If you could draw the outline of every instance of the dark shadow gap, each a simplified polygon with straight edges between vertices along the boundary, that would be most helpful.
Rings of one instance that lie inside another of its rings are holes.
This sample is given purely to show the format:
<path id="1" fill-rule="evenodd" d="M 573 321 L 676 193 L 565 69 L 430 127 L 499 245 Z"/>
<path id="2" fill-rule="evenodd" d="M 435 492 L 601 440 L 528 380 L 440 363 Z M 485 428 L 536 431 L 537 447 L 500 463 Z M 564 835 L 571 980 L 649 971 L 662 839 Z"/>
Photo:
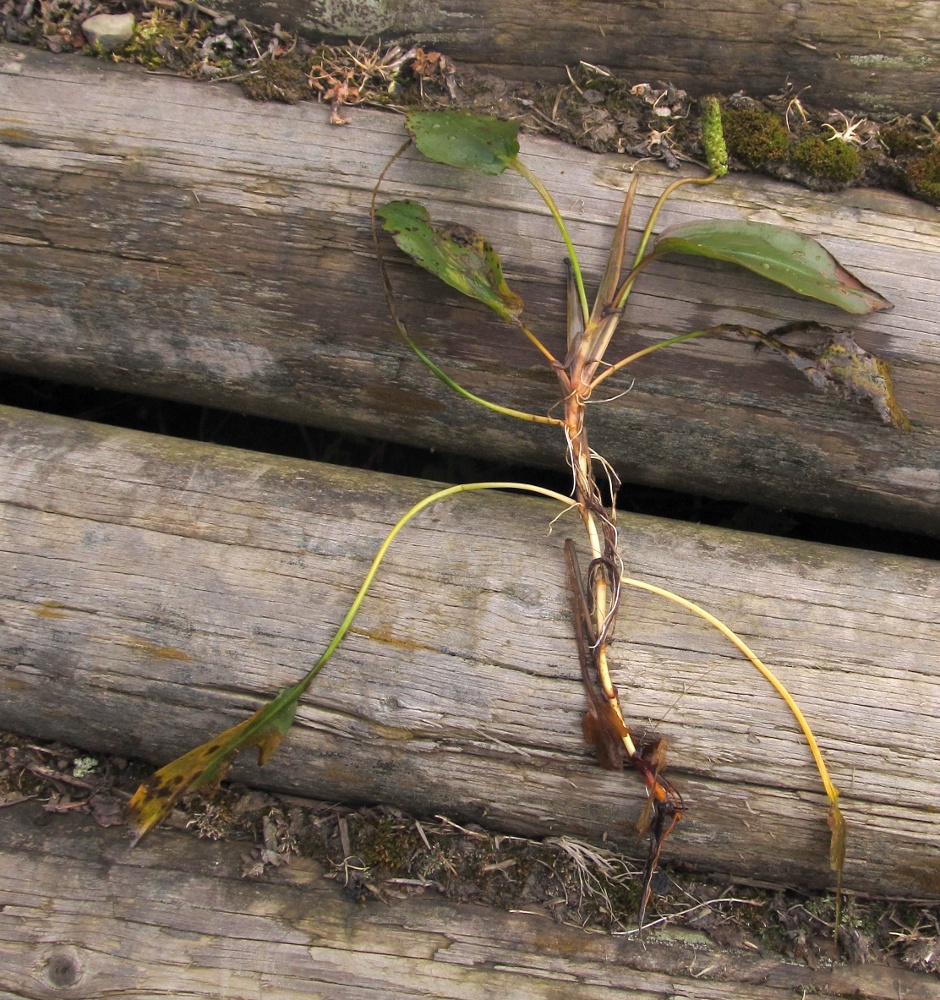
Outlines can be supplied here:
<path id="1" fill-rule="evenodd" d="M 561 472 L 485 461 L 471 457 L 397 444 L 356 435 L 339 433 L 266 418 L 144 396 L 13 375 L 0 375 L 0 404 L 185 439 L 447 483 L 505 479 L 529 482 L 570 493 L 570 477 Z M 940 539 L 737 501 L 712 498 L 627 483 L 620 489 L 619 506 L 622 510 L 682 521 L 868 550 L 940 560 Z"/>

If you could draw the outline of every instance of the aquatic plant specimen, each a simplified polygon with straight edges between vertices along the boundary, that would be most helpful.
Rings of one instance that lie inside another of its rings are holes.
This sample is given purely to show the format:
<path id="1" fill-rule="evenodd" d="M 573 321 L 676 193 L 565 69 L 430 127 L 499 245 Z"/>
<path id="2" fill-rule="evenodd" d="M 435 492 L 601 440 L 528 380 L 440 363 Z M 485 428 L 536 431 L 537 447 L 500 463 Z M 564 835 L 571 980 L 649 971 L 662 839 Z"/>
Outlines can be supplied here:
<path id="1" fill-rule="evenodd" d="M 680 820 L 684 807 L 679 791 L 664 776 L 665 744 L 634 738 L 612 681 L 609 655 L 623 586 L 639 586 L 673 600 L 719 627 L 770 680 L 772 676 L 733 634 L 689 601 L 628 577 L 620 552 L 615 505 L 619 482 L 613 470 L 589 446 L 586 415 L 591 394 L 613 373 L 671 344 L 731 332 L 758 340 L 787 355 L 781 332 L 722 325 L 694 331 L 627 354 L 611 364 L 605 359 L 636 281 L 653 261 L 673 253 L 704 256 L 742 266 L 800 293 L 859 315 L 889 307 L 888 301 L 849 273 L 815 240 L 763 223 L 722 220 L 676 226 L 653 238 L 654 225 L 666 200 L 682 186 L 711 184 L 728 168 L 717 102 L 708 102 L 703 116 L 710 175 L 681 178 L 664 189 L 645 224 L 631 263 L 625 263 L 638 175 L 628 189 L 593 305 L 589 305 L 583 275 L 570 235 L 552 195 L 519 156 L 518 125 L 456 112 L 414 112 L 406 121 L 412 137 L 389 162 L 386 172 L 412 141 L 425 156 L 443 164 L 494 176 L 512 169 L 534 187 L 554 219 L 568 252 L 566 338 L 558 357 L 529 326 L 522 299 L 507 286 L 499 256 L 489 241 L 468 226 L 437 222 L 416 200 L 398 200 L 373 209 L 373 215 L 418 264 L 464 294 L 488 306 L 527 338 L 556 376 L 560 390 L 559 415 L 526 413 L 480 397 L 459 386 L 412 340 L 397 311 L 377 232 L 376 247 L 391 312 L 401 335 L 431 372 L 466 399 L 508 416 L 557 427 L 563 436 L 574 478 L 574 500 L 543 488 L 517 483 L 472 483 L 437 491 L 411 508 L 391 530 L 330 644 L 308 673 L 249 718 L 156 772 L 136 791 L 127 815 L 137 841 L 160 821 L 183 792 L 217 783 L 239 751 L 256 746 L 261 764 L 270 757 L 290 729 L 299 700 L 335 651 L 352 622 L 388 548 L 401 529 L 429 505 L 474 490 L 512 488 L 542 494 L 577 510 L 585 531 L 590 558 L 583 572 L 573 542 L 565 546 L 567 573 L 583 680 L 589 701 L 583 729 L 603 766 L 631 766 L 641 777 L 647 792 L 646 826 L 649 842 L 640 921 L 649 898 L 649 886 L 666 838 Z M 788 702 L 808 740 L 830 800 L 833 866 L 841 871 L 845 831 L 835 791 L 805 720 L 790 698 Z M 833 384 L 856 374 L 863 355 L 845 341 L 838 366 L 809 351 L 809 365 L 796 365 L 810 377 L 824 368 Z M 880 383 L 864 397 L 875 403 L 890 394 L 890 384 Z M 606 497 L 598 483 L 597 470 L 610 487 Z M 894 409 L 883 405 L 881 417 L 891 419 Z"/>

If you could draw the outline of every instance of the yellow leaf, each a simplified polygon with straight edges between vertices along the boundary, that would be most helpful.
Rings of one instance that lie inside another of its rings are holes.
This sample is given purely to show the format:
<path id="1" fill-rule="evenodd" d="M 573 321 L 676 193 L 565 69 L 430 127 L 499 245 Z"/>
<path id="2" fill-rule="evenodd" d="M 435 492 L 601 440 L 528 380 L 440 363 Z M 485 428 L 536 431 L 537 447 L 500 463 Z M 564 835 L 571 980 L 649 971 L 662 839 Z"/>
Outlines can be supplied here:
<path id="1" fill-rule="evenodd" d="M 156 825 L 166 817 L 183 794 L 203 788 L 217 786 L 225 776 L 234 758 L 240 751 L 253 746 L 258 748 L 258 762 L 261 766 L 273 755 L 293 721 L 301 686 L 297 685 L 282 691 L 278 696 L 244 722 L 223 732 L 208 742 L 194 749 L 157 771 L 138 788 L 127 807 L 126 816 L 134 847 Z"/>

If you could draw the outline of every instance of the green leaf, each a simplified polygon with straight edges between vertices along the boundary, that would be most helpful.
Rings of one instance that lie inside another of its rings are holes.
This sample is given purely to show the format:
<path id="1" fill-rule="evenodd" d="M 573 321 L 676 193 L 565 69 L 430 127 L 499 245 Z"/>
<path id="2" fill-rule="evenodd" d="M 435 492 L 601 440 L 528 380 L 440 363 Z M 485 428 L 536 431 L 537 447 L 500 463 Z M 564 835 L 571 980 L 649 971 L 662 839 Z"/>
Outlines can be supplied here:
<path id="1" fill-rule="evenodd" d="M 391 202 L 375 211 L 383 221 L 383 228 L 392 234 L 397 245 L 421 266 L 460 292 L 487 305 L 507 320 L 514 320 L 523 310 L 523 300 L 510 290 L 504 280 L 499 256 L 482 236 L 470 228 L 457 224 L 433 225 L 431 218 L 423 206 L 416 202 L 407 200 Z"/>
<path id="2" fill-rule="evenodd" d="M 457 111 L 446 110 L 435 112 L 412 112 L 407 115 L 406 127 L 413 137 L 420 152 L 430 159 L 443 164 L 491 175 L 499 175 L 508 167 L 519 152 L 518 140 L 519 122 L 500 120 Z"/>
<path id="3" fill-rule="evenodd" d="M 847 270 L 817 241 L 784 228 L 765 223 L 736 220 L 710 220 L 680 225 L 666 230 L 658 239 L 653 251 L 658 255 L 670 252 L 703 256 L 739 264 L 802 295 L 835 305 L 849 313 L 863 314 L 893 307 L 890 302 L 861 282 Z"/>

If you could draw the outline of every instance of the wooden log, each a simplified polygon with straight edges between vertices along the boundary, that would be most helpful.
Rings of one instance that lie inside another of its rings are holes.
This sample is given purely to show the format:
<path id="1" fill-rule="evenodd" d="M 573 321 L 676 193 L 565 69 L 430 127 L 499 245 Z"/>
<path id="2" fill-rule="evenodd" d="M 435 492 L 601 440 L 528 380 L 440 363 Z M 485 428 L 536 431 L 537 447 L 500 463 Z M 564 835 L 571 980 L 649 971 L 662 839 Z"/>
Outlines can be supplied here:
<path id="1" fill-rule="evenodd" d="M 676 3 L 583 0 L 576 4 L 559 0 L 510 1 L 456 0 L 430 5 L 420 0 L 385 3 L 370 1 L 349 5 L 319 0 L 279 0 L 274 6 L 261 0 L 223 0 L 223 7 L 253 20 L 328 34 L 341 41 L 371 34 L 387 41 L 429 43 L 455 58 L 489 65 L 509 77 L 564 79 L 564 67 L 582 60 L 612 68 L 635 81 L 669 80 L 697 95 L 744 90 L 759 95 L 778 92 L 787 79 L 798 89 L 811 85 L 811 100 L 843 108 L 924 113 L 936 107 L 940 98 L 940 35 L 934 7 L 928 0 L 874 0 L 862 7 L 850 0 L 811 0 L 797 4 L 740 0 L 731 6 L 708 0 Z"/>
<path id="2" fill-rule="evenodd" d="M 0 601 L 0 727 L 162 764 L 238 721 L 303 674 L 325 648 L 386 532 L 431 485 L 5 409 L 0 412 L 0 533 L 4 554 Z M 250 783 L 329 800 L 390 803 L 424 814 L 439 812 L 517 833 L 605 838 L 637 850 L 632 829 L 644 799 L 636 777 L 600 770 L 579 732 L 584 700 L 563 581 L 562 539 L 580 534 L 573 514 L 548 527 L 560 510 L 546 501 L 491 493 L 463 496 L 430 508 L 396 542 L 346 641 L 302 702 L 294 731 L 263 770 L 246 760 L 234 772 Z M 629 573 L 698 600 L 742 634 L 777 671 L 812 721 L 842 795 L 850 832 L 846 885 L 864 891 L 938 899 L 936 792 L 940 656 L 937 616 L 940 580 L 935 563 L 627 516 L 622 519 L 623 550 Z M 616 682 L 629 718 L 669 739 L 671 776 L 686 799 L 688 815 L 669 842 L 670 859 L 767 880 L 823 885 L 828 882 L 826 803 L 809 753 L 781 701 L 715 630 L 666 601 L 630 591 L 624 601 L 614 654 Z"/>
<path id="3" fill-rule="evenodd" d="M 881 965 L 816 970 L 742 949 L 723 949 L 702 936 L 692 941 L 662 939 L 651 933 L 646 942 L 586 933 L 539 916 L 446 902 L 430 896 L 361 905 L 345 900 L 316 863 L 302 858 L 250 881 L 242 878 L 244 844 L 206 841 L 164 830 L 130 854 L 120 830 L 98 828 L 88 818 L 72 815 L 50 817 L 31 803 L 0 811 L 0 986 L 9 1000 L 91 1000 L 117 994 L 143 998 L 172 995 L 195 999 L 262 996 L 274 1000 L 319 996 L 349 1000 L 478 1000 L 499 995 L 525 1000 L 660 1000 L 689 995 L 701 1000 L 788 1000 L 802 991 L 824 1000 L 853 995 L 878 1000 L 932 1000 L 936 995 L 935 978 Z"/>
<path id="4" fill-rule="evenodd" d="M 382 294 L 367 220 L 371 186 L 404 134 L 398 116 L 362 110 L 347 128 L 329 127 L 325 110 L 315 105 L 259 105 L 233 89 L 132 72 L 94 62 L 20 51 L 2 56 L 0 105 L 8 122 L 0 149 L 0 247 L 5 295 L 0 303 L 0 368 L 139 392 L 509 461 L 564 467 L 560 436 L 481 411 L 435 381 L 397 338 Z M 894 311 L 859 320 L 781 292 L 752 273 L 678 258 L 654 265 L 637 286 L 620 340 L 624 351 L 719 322 L 741 322 L 766 329 L 788 320 L 814 319 L 857 330 L 860 343 L 891 361 L 898 396 L 915 426 L 911 434 L 884 428 L 874 413 L 819 393 L 783 360 L 734 338 L 699 341 L 645 359 L 604 394 L 621 398 L 590 409 L 592 443 L 628 481 L 782 506 L 935 534 L 940 533 L 940 361 L 935 305 L 940 277 L 940 223 L 935 210 L 899 196 L 863 190 L 823 196 L 765 180 L 735 178 L 669 203 L 662 225 L 715 215 L 781 222 L 818 237 L 861 277 L 898 303 Z M 435 214 L 476 225 L 504 252 L 510 282 L 525 297 L 537 331 L 558 354 L 563 346 L 563 246 L 541 203 L 519 177 L 484 178 L 429 164 L 414 154 L 397 166 L 385 193 L 426 196 Z M 389 251 L 403 315 L 425 347 L 457 381 L 480 394 L 529 411 L 546 412 L 557 400 L 557 380 L 527 341 Z M 591 283 L 600 273 L 633 161 L 587 153 L 545 140 L 525 140 L 524 157 L 558 195 Z M 644 182 L 637 217 L 644 218 L 666 178 L 654 170 Z"/>

